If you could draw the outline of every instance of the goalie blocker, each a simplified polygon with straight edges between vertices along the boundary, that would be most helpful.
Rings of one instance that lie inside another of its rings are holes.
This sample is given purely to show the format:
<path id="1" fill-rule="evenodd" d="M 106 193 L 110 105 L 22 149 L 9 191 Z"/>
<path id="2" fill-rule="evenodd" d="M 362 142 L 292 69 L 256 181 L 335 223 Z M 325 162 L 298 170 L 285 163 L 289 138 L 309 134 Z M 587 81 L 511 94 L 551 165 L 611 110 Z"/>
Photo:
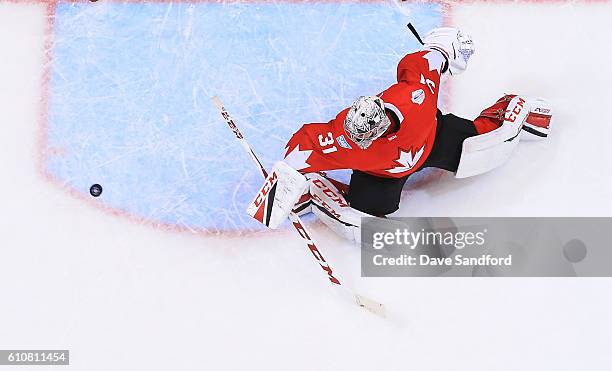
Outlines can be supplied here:
<path id="1" fill-rule="evenodd" d="M 271 229 L 275 229 L 287 219 L 294 206 L 306 189 L 308 185 L 308 180 L 300 173 L 282 161 L 278 161 L 274 166 L 268 175 L 263 185 L 247 208 L 247 213 L 258 221 Z"/>

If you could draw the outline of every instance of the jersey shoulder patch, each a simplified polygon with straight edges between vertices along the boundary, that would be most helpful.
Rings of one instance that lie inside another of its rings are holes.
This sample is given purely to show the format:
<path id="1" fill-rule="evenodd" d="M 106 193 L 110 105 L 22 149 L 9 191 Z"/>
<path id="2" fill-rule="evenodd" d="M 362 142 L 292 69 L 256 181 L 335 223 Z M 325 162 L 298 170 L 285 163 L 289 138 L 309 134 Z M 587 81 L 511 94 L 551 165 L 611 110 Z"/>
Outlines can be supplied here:
<path id="1" fill-rule="evenodd" d="M 418 89 L 414 91 L 413 91 L 411 95 L 412 101 L 414 103 L 420 105 L 424 102 L 425 98 L 425 91 L 422 89 Z"/>
<path id="2" fill-rule="evenodd" d="M 336 140 L 341 147 L 348 149 L 352 149 L 352 148 L 344 136 L 345 135 L 341 135 L 337 137 Z"/>

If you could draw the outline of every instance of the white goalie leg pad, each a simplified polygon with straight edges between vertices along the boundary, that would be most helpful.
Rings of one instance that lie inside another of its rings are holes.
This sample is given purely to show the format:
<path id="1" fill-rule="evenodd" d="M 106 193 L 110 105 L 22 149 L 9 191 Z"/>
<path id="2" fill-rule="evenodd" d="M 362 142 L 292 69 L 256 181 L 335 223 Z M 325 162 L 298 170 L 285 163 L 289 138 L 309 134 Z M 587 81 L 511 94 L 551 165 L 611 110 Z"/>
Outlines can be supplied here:
<path id="1" fill-rule="evenodd" d="M 312 199 L 312 211 L 317 217 L 322 222 L 339 235 L 349 240 L 360 243 L 361 239 L 361 217 L 372 217 L 371 215 L 361 212 L 350 207 L 348 203 L 342 194 L 333 183 L 324 177 L 316 173 L 308 174 L 308 178 L 310 183 L 310 191 Z"/>
<path id="2" fill-rule="evenodd" d="M 376 219 L 376 227 L 381 231 L 395 233 L 399 230 L 407 227 L 404 223 L 391 219 L 376 217 L 358 210 L 351 208 L 345 198 L 332 181 L 325 177 L 315 173 L 306 175 L 310 182 L 310 189 L 312 200 L 312 211 L 320 221 L 342 237 L 359 245 L 361 242 L 362 224 L 363 218 L 368 218 L 369 220 Z"/>
<path id="3" fill-rule="evenodd" d="M 518 144 L 521 134 L 523 125 L 530 110 L 529 102 L 524 97 L 516 96 L 509 103 L 503 124 L 497 129 L 487 133 L 468 138 L 463 143 L 462 152 L 456 176 L 458 178 L 464 178 L 469 177 L 487 172 L 504 164 L 509 158 Z"/>
<path id="4" fill-rule="evenodd" d="M 247 213 L 261 223 L 272 229 L 276 229 L 280 224 L 286 220 L 296 203 L 303 194 L 308 185 L 308 181 L 305 176 L 301 174 L 286 163 L 280 161 L 275 164 L 261 188 L 247 208 Z"/>

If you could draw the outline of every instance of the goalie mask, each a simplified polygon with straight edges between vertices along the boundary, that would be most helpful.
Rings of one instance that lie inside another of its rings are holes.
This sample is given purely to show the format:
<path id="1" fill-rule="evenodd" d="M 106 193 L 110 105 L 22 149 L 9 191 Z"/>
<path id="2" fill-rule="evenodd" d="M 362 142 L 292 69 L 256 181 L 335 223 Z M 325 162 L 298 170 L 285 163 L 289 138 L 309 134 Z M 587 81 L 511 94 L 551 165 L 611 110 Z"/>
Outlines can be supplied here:
<path id="1" fill-rule="evenodd" d="M 376 96 L 362 96 L 352 105 L 347 114 L 344 124 L 344 129 L 349 138 L 362 149 L 367 149 L 372 143 L 376 139 L 383 135 L 389 127 L 391 123 L 389 119 L 385 114 L 384 103 L 382 99 Z"/>

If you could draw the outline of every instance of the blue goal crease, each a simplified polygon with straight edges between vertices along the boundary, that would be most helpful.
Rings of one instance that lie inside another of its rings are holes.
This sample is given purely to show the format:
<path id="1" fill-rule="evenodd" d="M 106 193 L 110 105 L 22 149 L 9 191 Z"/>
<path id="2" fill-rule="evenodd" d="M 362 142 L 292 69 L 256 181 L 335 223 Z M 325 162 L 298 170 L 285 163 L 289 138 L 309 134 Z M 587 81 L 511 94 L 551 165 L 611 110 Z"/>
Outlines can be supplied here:
<path id="1" fill-rule="evenodd" d="M 101 184 L 104 190 L 100 198 L 107 205 L 153 221 L 215 231 L 250 229 L 259 227 L 243 211 L 261 183 L 259 174 L 219 116 L 210 100 L 213 95 L 219 95 L 264 164 L 269 166 L 282 157 L 284 145 L 294 131 L 305 122 L 325 122 L 360 95 L 376 93 L 394 82 L 396 65 L 404 54 L 418 48 L 418 44 L 406 30 L 407 19 L 394 5 L 359 3 L 192 4 L 102 3 L 96 5 L 59 3 L 56 9 L 54 55 L 50 88 L 48 146 L 63 154 L 49 156 L 46 166 L 52 174 L 85 194 L 93 184 Z M 411 12 L 410 20 L 424 31 L 442 25 L 442 10 L 438 4 L 416 3 L 405 7 Z"/>

